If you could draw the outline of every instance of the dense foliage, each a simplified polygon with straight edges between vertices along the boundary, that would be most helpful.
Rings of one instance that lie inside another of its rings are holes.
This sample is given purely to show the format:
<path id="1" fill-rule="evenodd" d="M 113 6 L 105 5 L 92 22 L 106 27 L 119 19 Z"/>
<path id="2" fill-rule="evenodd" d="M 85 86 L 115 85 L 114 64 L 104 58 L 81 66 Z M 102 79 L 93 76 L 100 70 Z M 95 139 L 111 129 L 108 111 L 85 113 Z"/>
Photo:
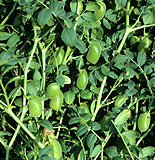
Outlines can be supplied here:
<path id="1" fill-rule="evenodd" d="M 131 160 L 137 159 L 142 160 L 155 160 L 155 140 L 154 136 L 155 132 L 155 57 L 155 0 L 98 0 L 94 1 L 88 0 L 45 0 L 0 0 L 0 159 L 11 160 L 21 159 L 34 160 L 101 160 L 111 159 L 116 160 L 126 159 Z"/>

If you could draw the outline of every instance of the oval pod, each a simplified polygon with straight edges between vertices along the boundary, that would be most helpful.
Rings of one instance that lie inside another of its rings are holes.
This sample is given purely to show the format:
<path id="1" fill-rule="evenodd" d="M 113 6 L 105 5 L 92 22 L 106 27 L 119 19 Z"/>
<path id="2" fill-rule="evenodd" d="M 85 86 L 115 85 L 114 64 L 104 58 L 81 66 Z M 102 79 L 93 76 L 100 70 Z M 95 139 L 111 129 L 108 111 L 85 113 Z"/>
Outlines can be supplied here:
<path id="1" fill-rule="evenodd" d="M 46 93 L 46 97 L 50 99 L 55 98 L 58 94 L 60 91 L 60 86 L 56 83 L 51 83 L 47 88 Z"/>
<path id="2" fill-rule="evenodd" d="M 120 108 L 126 101 L 128 98 L 128 97 L 124 95 L 122 96 L 118 96 L 116 100 L 115 101 L 115 106 L 116 108 Z"/>
<path id="3" fill-rule="evenodd" d="M 56 111 L 58 111 L 60 109 L 63 102 L 63 94 L 61 90 L 56 97 L 50 100 L 50 104 L 49 104 L 52 109 Z"/>
<path id="4" fill-rule="evenodd" d="M 49 147 L 53 148 L 52 149 L 51 155 L 57 160 L 61 160 L 60 159 L 62 155 L 62 149 L 60 144 L 57 140 L 53 139 L 49 141 L 51 141 L 51 144 L 49 144 Z"/>
<path id="5" fill-rule="evenodd" d="M 131 115 L 131 111 L 128 109 L 124 109 L 123 111 L 119 113 L 115 119 L 114 123 L 117 125 L 120 125 L 124 123 L 128 120 Z"/>
<path id="6" fill-rule="evenodd" d="M 99 43 L 95 42 L 93 42 L 90 47 L 86 57 L 87 61 L 89 61 L 91 63 L 96 64 L 98 61 L 100 57 L 101 51 L 101 47 Z"/>
<path id="7" fill-rule="evenodd" d="M 58 65 L 62 64 L 64 57 L 64 50 L 61 48 L 57 56 L 57 57 L 54 58 L 53 63 L 55 66 L 57 64 Z M 56 52 L 58 50 L 57 48 Z"/>
<path id="8" fill-rule="evenodd" d="M 141 132 L 142 132 L 146 131 L 149 127 L 151 119 L 150 113 L 148 112 L 144 113 L 140 114 L 140 115 L 138 119 L 138 127 Z"/>
<path id="9" fill-rule="evenodd" d="M 79 77 L 78 75 L 77 83 L 76 84 L 78 88 L 84 90 L 86 88 L 88 81 L 88 75 L 87 71 L 83 70 L 80 70 Z"/>
<path id="10" fill-rule="evenodd" d="M 32 95 L 28 98 L 29 104 L 29 111 L 31 116 L 34 117 L 39 117 L 41 115 L 42 111 L 42 104 L 40 98 L 36 96 Z"/>
<path id="11" fill-rule="evenodd" d="M 99 7 L 100 7 L 97 11 L 96 9 L 95 15 L 98 20 L 100 20 L 104 17 L 106 10 L 106 6 L 104 2 L 99 2 Z"/>

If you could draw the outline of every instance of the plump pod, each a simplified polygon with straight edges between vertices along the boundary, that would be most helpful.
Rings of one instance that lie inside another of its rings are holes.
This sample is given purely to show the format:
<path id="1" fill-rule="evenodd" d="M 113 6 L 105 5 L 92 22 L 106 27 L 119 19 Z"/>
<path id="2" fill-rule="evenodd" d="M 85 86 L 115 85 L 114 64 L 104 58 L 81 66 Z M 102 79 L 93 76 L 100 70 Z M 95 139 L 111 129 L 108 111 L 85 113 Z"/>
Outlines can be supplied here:
<path id="1" fill-rule="evenodd" d="M 115 101 L 115 107 L 119 108 L 125 103 L 128 98 L 128 97 L 124 95 L 122 96 L 117 97 L 117 99 Z"/>
<path id="2" fill-rule="evenodd" d="M 46 93 L 46 97 L 50 99 L 52 99 L 56 97 L 60 91 L 60 86 L 56 83 L 51 83 L 47 88 Z"/>
<path id="3" fill-rule="evenodd" d="M 60 144 L 57 140 L 53 139 L 51 140 L 51 144 L 49 144 L 49 147 L 53 148 L 52 149 L 51 155 L 57 160 L 61 160 L 60 159 L 62 155 L 62 149 Z"/>
<path id="4" fill-rule="evenodd" d="M 63 102 L 63 94 L 61 90 L 56 97 L 50 100 L 50 104 L 49 104 L 52 109 L 56 111 L 58 111 L 60 109 Z"/>
<path id="5" fill-rule="evenodd" d="M 55 66 L 57 62 L 57 66 L 58 65 L 62 64 L 64 57 L 64 50 L 61 48 L 58 55 L 56 55 L 58 56 L 54 58 L 53 63 Z M 57 50 L 58 50 L 58 49 L 57 48 Z"/>
<path id="6" fill-rule="evenodd" d="M 99 7 L 100 7 L 95 13 L 96 18 L 99 20 L 100 20 L 104 17 L 106 10 L 106 6 L 104 2 L 99 2 Z"/>
<path id="7" fill-rule="evenodd" d="M 86 88 L 88 81 L 88 76 L 87 71 L 83 70 L 81 70 L 78 77 L 77 82 L 76 84 L 78 88 L 84 90 Z"/>
<path id="8" fill-rule="evenodd" d="M 98 61 L 100 57 L 101 51 L 101 47 L 99 43 L 95 42 L 94 41 L 91 45 L 87 54 L 87 58 L 86 56 L 88 62 L 89 61 L 91 63 L 96 64 Z"/>
<path id="9" fill-rule="evenodd" d="M 140 115 L 138 119 L 138 127 L 141 132 L 145 132 L 149 127 L 151 119 L 150 113 L 148 112 L 140 114 Z"/>
<path id="10" fill-rule="evenodd" d="M 29 102 L 29 111 L 31 116 L 34 117 L 39 117 L 41 115 L 42 111 L 42 106 L 40 98 L 36 96 L 32 95 L 31 95 L 28 100 Z"/>
<path id="11" fill-rule="evenodd" d="M 147 53 L 148 52 L 150 47 L 152 43 L 152 40 L 150 38 L 146 37 L 144 37 L 140 42 L 138 45 L 137 50 L 138 52 L 143 51 L 145 51 Z"/>

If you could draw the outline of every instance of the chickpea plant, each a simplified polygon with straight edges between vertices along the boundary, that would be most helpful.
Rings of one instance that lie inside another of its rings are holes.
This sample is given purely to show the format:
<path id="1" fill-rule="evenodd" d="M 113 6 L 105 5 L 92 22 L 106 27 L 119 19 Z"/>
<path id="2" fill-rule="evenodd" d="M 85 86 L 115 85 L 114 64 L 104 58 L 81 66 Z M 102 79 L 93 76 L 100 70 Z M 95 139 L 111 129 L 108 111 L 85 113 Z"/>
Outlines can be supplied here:
<path id="1" fill-rule="evenodd" d="M 94 0 L 96 1 L 84 0 L 45 0 L 1 0 L 0 3 L 0 160 L 7 160 L 15 159 L 40 160 L 100 160 L 117 159 L 122 160 L 127 159 L 132 160 L 136 159 L 141 160 L 154 160 L 155 154 L 155 140 L 154 136 L 155 122 L 155 41 L 155 0 Z"/>

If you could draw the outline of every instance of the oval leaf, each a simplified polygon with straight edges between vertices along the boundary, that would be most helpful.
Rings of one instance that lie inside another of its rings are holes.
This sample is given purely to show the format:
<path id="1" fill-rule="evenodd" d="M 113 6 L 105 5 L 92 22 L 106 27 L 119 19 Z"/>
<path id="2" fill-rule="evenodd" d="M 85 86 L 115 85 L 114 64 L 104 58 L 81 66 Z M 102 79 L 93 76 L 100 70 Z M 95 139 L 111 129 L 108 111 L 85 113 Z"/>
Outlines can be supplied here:
<path id="1" fill-rule="evenodd" d="M 39 25 L 45 25 L 48 21 L 51 15 L 51 13 L 50 9 L 45 8 L 41 10 L 38 15 L 38 21 Z"/>
<path id="2" fill-rule="evenodd" d="M 61 38 L 65 44 L 71 47 L 75 46 L 76 42 L 76 37 L 77 39 L 76 34 L 73 28 L 71 28 L 65 27 L 62 32 L 61 37 Z"/>
<path id="3" fill-rule="evenodd" d="M 78 128 L 76 133 L 78 137 L 84 134 L 87 130 L 87 126 L 86 125 L 82 125 Z"/>

